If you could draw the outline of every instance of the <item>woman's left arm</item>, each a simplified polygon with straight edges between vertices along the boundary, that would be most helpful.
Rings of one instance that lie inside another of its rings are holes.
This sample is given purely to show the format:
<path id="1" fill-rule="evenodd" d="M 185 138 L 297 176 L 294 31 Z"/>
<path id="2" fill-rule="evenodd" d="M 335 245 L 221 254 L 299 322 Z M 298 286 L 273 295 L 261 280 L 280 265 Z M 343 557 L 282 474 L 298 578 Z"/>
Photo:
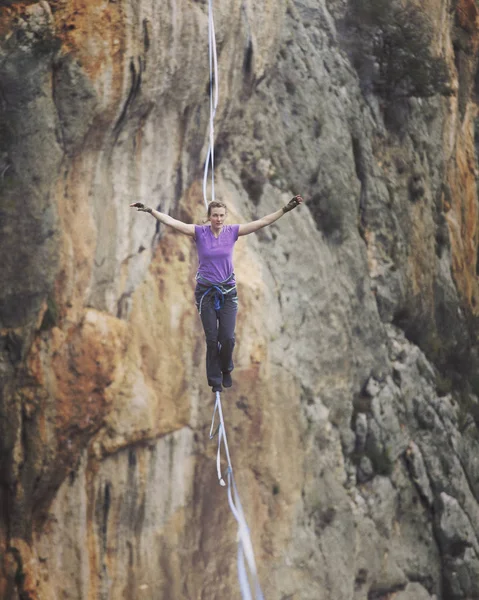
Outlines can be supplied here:
<path id="1" fill-rule="evenodd" d="M 243 224 L 239 226 L 238 236 L 242 236 L 250 234 L 275 222 L 287 212 L 291 211 L 304 201 L 301 196 L 297 195 L 291 199 L 287 205 L 280 209 L 258 220 Z"/>

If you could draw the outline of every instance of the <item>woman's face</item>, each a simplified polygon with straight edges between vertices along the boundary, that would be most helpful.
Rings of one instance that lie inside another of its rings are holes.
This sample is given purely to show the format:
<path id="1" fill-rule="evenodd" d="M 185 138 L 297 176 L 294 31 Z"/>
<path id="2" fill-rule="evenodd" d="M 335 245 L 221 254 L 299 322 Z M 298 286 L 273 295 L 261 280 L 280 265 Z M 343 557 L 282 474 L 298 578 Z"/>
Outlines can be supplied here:
<path id="1" fill-rule="evenodd" d="M 211 225 L 214 229 L 221 229 L 224 223 L 226 216 L 226 212 L 225 208 L 221 207 L 216 207 L 211 210 L 211 213 L 209 218 Z"/>

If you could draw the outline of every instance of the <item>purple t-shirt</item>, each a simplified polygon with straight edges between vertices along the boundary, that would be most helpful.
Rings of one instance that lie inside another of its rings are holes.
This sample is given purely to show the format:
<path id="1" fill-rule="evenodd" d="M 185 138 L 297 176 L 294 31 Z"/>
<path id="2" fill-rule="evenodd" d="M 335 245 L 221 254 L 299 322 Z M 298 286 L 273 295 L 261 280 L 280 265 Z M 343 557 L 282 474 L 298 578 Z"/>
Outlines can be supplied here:
<path id="1" fill-rule="evenodd" d="M 239 225 L 224 225 L 218 237 L 214 237 L 209 224 L 201 226 L 195 225 L 195 238 L 199 260 L 198 273 L 207 280 L 213 283 L 219 283 L 225 281 L 233 272 L 233 265 L 232 258 L 234 245 L 238 238 Z"/>

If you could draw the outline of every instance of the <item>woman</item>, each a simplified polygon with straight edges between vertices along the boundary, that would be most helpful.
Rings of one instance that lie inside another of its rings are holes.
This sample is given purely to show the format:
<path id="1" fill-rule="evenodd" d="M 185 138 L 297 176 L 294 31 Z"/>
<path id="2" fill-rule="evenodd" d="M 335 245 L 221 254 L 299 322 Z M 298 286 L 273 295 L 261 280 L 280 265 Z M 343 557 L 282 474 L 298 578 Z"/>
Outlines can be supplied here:
<path id="1" fill-rule="evenodd" d="M 148 212 L 160 222 L 195 239 L 199 262 L 196 278 L 195 300 L 203 325 L 207 344 L 206 367 L 208 382 L 214 392 L 222 392 L 222 386 L 231 387 L 232 383 L 231 372 L 234 367 L 232 357 L 235 340 L 235 328 L 238 300 L 232 258 L 234 245 L 239 236 L 247 235 L 271 224 L 303 202 L 302 196 L 295 196 L 282 208 L 258 220 L 239 225 L 224 225 L 227 214 L 226 204 L 218 201 L 211 202 L 208 206 L 207 217 L 209 224 L 205 225 L 187 224 L 155 210 L 139 202 L 130 205 L 139 211 Z"/>

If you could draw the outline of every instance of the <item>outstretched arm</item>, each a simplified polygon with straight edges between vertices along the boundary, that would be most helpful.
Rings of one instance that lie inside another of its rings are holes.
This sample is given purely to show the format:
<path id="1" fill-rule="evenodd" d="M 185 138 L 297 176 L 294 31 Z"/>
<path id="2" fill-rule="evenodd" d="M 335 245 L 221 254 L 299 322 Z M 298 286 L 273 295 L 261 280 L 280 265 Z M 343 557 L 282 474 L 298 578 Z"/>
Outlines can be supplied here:
<path id="1" fill-rule="evenodd" d="M 270 225 L 276 221 L 286 213 L 292 210 L 304 201 L 299 195 L 292 198 L 287 205 L 277 211 L 266 216 L 258 220 L 243 224 L 239 226 L 238 236 L 242 236 L 247 235 L 267 226 Z"/>
<path id="2" fill-rule="evenodd" d="M 194 237 L 195 233 L 195 225 L 191 224 L 187 224 L 172 217 L 146 206 L 143 203 L 137 202 L 130 205 L 130 207 L 137 208 L 138 211 L 147 212 L 155 217 L 159 222 L 171 227 L 175 230 L 190 236 Z"/>

